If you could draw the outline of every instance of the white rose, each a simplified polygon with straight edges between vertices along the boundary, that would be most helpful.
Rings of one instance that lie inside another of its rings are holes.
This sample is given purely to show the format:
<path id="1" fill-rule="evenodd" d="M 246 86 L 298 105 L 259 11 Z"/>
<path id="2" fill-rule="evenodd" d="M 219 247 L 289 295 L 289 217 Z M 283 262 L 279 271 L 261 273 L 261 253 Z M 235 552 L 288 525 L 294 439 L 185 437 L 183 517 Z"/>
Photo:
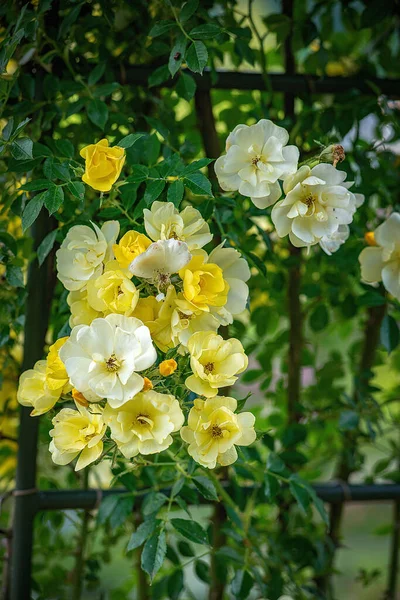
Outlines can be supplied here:
<path id="1" fill-rule="evenodd" d="M 73 328 L 70 337 L 60 350 L 59 355 L 64 364 L 72 385 L 85 396 L 88 401 L 95 402 L 106 397 L 111 407 L 118 408 L 143 389 L 144 379 L 137 373 L 154 365 L 157 355 L 150 336 L 150 330 L 138 319 L 117 314 L 111 314 L 104 318 L 97 318 L 89 325 L 79 325 Z"/>
<path id="2" fill-rule="evenodd" d="M 146 251 L 136 257 L 129 266 L 129 271 L 139 278 L 149 279 L 154 283 L 160 287 L 167 287 L 169 283 L 170 275 L 176 273 L 190 262 L 191 256 L 187 244 L 181 241 L 172 239 L 158 241 L 152 244 L 148 247 Z"/>
<path id="3" fill-rule="evenodd" d="M 110 221 L 103 224 L 101 231 L 97 225 L 93 223 L 93 229 L 85 225 L 77 225 L 72 227 L 68 232 L 60 248 L 56 253 L 58 277 L 68 291 L 77 291 L 85 288 L 88 280 L 101 274 L 103 270 L 103 262 L 112 259 L 112 246 L 115 242 L 119 233 L 119 223 L 116 221 Z"/>
<path id="4" fill-rule="evenodd" d="M 171 239 L 176 239 L 185 242 L 190 250 L 202 247 L 212 240 L 212 236 L 208 225 L 202 217 L 199 211 L 191 206 L 186 207 L 181 213 L 171 202 L 165 202 L 155 201 L 152 205 L 150 210 L 144 208 L 144 222 L 146 231 L 149 237 L 154 241 Z"/>
<path id="5" fill-rule="evenodd" d="M 330 255 L 338 250 L 342 244 L 344 244 L 348 238 L 350 234 L 350 228 L 346 225 L 339 225 L 338 230 L 329 236 L 325 236 L 320 240 L 319 244 L 326 254 Z"/>
<path id="6" fill-rule="evenodd" d="M 286 178 L 283 185 L 286 198 L 280 201 L 273 207 L 271 217 L 279 237 L 284 237 L 289 234 L 290 241 L 297 247 L 309 246 L 319 243 L 323 238 L 330 237 L 337 231 L 340 225 L 346 225 L 352 222 L 357 205 L 357 200 L 354 194 L 347 189 L 348 184 L 343 183 L 346 177 L 346 173 L 338 170 L 329 164 L 320 164 L 311 169 L 304 165 L 293 175 Z"/>
<path id="7" fill-rule="evenodd" d="M 257 124 L 250 126 L 238 125 L 228 137 L 226 143 L 226 155 L 219 157 L 215 164 L 215 170 L 220 185 L 224 191 L 238 191 L 245 196 L 249 196 L 257 208 L 264 208 L 273 204 L 281 195 L 281 189 L 278 180 L 296 172 L 300 150 L 295 146 L 287 146 L 289 135 L 285 129 L 276 125 L 269 120 L 262 119 Z"/>
<path id="8" fill-rule="evenodd" d="M 393 295 L 396 299 L 400 300 L 400 213 L 392 213 L 388 219 L 375 229 L 374 236 L 376 246 L 371 246 L 366 248 L 360 253 L 359 260 L 361 267 L 361 275 L 363 280 L 367 283 L 376 283 L 381 281 L 387 291 Z"/>

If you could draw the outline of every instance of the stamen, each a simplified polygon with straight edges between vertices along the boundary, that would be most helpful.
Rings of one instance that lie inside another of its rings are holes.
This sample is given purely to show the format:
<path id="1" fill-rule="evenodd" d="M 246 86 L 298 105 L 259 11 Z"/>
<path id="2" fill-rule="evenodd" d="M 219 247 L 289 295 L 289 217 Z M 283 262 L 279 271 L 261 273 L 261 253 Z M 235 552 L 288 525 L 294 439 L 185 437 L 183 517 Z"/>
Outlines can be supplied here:
<path id="1" fill-rule="evenodd" d="M 203 366 L 205 374 L 211 374 L 214 369 L 214 363 L 213 363 L 210 362 Z"/>
<path id="2" fill-rule="evenodd" d="M 112 354 L 110 358 L 105 361 L 107 370 L 111 372 L 115 372 L 119 370 L 121 365 L 117 359 L 115 354 Z"/>

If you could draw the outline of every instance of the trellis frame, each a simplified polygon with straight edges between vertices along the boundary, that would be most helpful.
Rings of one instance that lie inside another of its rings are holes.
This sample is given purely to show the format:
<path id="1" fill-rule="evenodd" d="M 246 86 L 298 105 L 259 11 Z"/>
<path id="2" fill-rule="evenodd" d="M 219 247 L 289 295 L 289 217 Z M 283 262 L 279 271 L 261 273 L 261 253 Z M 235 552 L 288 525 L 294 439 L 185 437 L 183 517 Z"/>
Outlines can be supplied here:
<path id="1" fill-rule="evenodd" d="M 30 418 L 30 408 L 20 407 L 21 416 L 18 443 L 16 486 L 14 493 L 14 518 L 12 536 L 11 564 L 9 574 L 9 588 L 6 592 L 10 600 L 28 600 L 31 596 L 31 581 L 34 521 L 35 516 L 39 511 L 48 510 L 81 509 L 89 510 L 95 508 L 103 496 L 125 492 L 121 489 L 101 490 L 70 490 L 48 491 L 36 489 L 36 467 L 38 432 L 38 420 Z M 49 310 L 54 283 L 53 255 L 50 255 L 40 268 L 36 258 L 31 263 L 28 276 L 23 370 L 33 367 L 34 363 L 42 358 L 49 315 Z M 295 96 L 331 93 L 342 93 L 354 90 L 366 95 L 377 95 L 377 90 L 393 98 L 400 98 L 399 81 L 373 78 L 366 80 L 354 78 L 328 77 L 321 78 L 307 75 L 293 74 L 287 63 L 286 74 L 269 74 L 270 87 L 273 91 L 285 93 L 286 102 L 293 103 Z M 314 484 L 315 491 L 322 500 L 331 504 L 338 504 L 346 502 L 393 501 L 395 518 L 400 512 L 400 485 L 395 484 L 373 485 L 349 485 L 340 483 Z M 219 71 L 214 82 L 210 72 L 205 72 L 203 77 L 187 72 L 196 79 L 198 90 L 205 93 L 212 89 L 265 90 L 264 79 L 260 73 Z M 124 84 L 147 86 L 148 77 L 154 69 L 147 67 L 134 67 L 127 69 Z M 52 227 L 52 221 L 42 212 L 32 229 L 35 250 Z M 392 589 L 396 587 L 396 565 L 398 561 L 398 552 L 392 550 L 391 557 L 395 563 L 391 571 L 393 578 Z M 400 531 L 392 537 L 393 548 L 399 547 Z M 174 85 L 172 80 L 162 86 Z"/>

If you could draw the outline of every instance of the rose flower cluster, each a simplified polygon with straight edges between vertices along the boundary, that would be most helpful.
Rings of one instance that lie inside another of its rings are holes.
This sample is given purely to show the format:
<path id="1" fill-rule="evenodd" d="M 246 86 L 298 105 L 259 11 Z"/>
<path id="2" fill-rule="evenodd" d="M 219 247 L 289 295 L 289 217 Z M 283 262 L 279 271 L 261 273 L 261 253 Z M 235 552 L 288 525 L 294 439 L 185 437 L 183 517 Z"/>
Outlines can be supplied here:
<path id="1" fill-rule="evenodd" d="M 117 448 L 126 459 L 167 450 L 176 434 L 187 444 L 188 453 L 200 464 L 209 468 L 233 463 L 237 458 L 236 446 L 251 444 L 255 439 L 254 416 L 249 412 L 236 413 L 237 403 L 234 398 L 217 395 L 220 389 L 232 386 L 247 366 L 248 360 L 239 339 L 223 339 L 217 332 L 220 326 L 232 323 L 234 317 L 245 310 L 248 298 L 249 267 L 238 251 L 221 243 L 208 254 L 203 248 L 213 240 L 209 226 L 196 209 L 189 205 L 180 212 L 171 202 L 154 201 L 150 209 L 144 209 L 144 233 L 134 230 L 127 231 L 119 238 L 119 221 L 107 221 L 99 228 L 96 224 L 71 226 L 57 253 L 57 275 L 68 292 L 67 302 L 70 308 L 71 335 L 59 339 L 50 347 L 47 357 L 21 376 L 17 399 L 22 405 L 32 407 L 32 416 L 38 416 L 61 404 L 65 405 L 52 419 L 50 450 L 55 464 L 65 465 L 77 458 L 76 469 L 81 469 L 99 459 L 111 448 Z M 124 162 L 124 150 L 117 147 L 109 148 L 106 140 L 82 149 L 81 154 L 86 160 L 86 171 L 82 181 L 101 191 L 108 191 L 119 176 Z"/>

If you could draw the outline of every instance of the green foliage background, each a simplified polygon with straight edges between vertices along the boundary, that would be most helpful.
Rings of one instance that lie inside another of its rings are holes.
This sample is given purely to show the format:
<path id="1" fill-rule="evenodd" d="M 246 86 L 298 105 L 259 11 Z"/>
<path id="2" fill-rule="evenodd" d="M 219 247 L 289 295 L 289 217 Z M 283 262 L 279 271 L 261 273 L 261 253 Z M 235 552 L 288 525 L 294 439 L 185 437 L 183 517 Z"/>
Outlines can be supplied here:
<path id="1" fill-rule="evenodd" d="M 266 598 L 276 600 L 285 593 L 296 599 L 339 597 L 328 581 L 332 572 L 334 541 L 326 534 L 326 514 L 308 484 L 339 474 L 367 482 L 400 482 L 398 302 L 384 297 L 381 290 L 361 285 L 358 257 L 366 230 L 373 230 L 400 202 L 398 101 L 381 94 L 374 77 L 398 79 L 400 67 L 399 6 L 394 0 L 293 2 L 293 16 L 277 1 L 200 2 L 100 0 L 96 2 L 41 0 L 26 4 L 8 1 L 0 7 L 2 28 L 0 53 L 1 153 L 0 159 L 1 197 L 0 232 L 2 268 L 0 338 L 3 381 L 16 382 L 24 320 L 26 266 L 34 257 L 29 229 L 40 214 L 49 230 L 38 250 L 39 261 L 50 260 L 70 225 L 118 218 L 123 230 L 142 227 L 142 209 L 156 199 L 193 203 L 212 224 L 212 231 L 240 250 L 252 266 L 249 316 L 231 325 L 229 334 L 242 340 L 252 362 L 235 393 L 241 398 L 253 391 L 246 405 L 256 413 L 259 442 L 241 453 L 239 461 L 229 469 L 231 496 L 223 495 L 216 479 L 191 463 L 185 476 L 172 467 L 126 469 L 125 464 L 111 463 L 112 486 L 127 486 L 127 495 L 108 497 L 88 524 L 90 532 L 83 557 L 75 551 L 82 543 L 82 519 L 77 513 L 45 512 L 37 517 L 33 573 L 35 598 L 142 598 Z M 220 193 L 207 159 L 216 159 L 227 135 L 239 123 L 250 124 L 265 117 L 286 128 L 306 159 L 319 151 L 319 146 L 346 140 L 346 160 L 341 166 L 367 199 L 357 212 L 348 242 L 329 258 L 317 246 L 300 259 L 274 234 L 268 210 L 260 211 L 240 195 Z M 104 198 L 81 183 L 82 164 L 78 149 L 104 137 L 127 146 L 126 186 Z M 268 74 L 284 72 L 287 47 L 294 55 L 298 74 L 347 77 L 367 82 L 372 92 L 366 96 L 353 87 L 337 94 L 299 94 L 295 101 L 295 116 L 285 115 L 284 93 L 273 91 Z M 293 268 L 301 269 L 300 304 L 304 338 L 300 348 L 303 386 L 300 402 L 291 414 L 287 398 L 287 358 L 290 330 L 287 307 L 288 277 Z M 235 89 L 202 91 L 191 74 L 201 74 L 206 67 L 213 85 L 218 81 L 217 69 L 254 70 L 262 73 L 266 90 L 240 91 Z M 45 489 L 80 488 L 84 483 L 75 473 L 51 465 L 47 448 L 49 420 L 41 419 L 38 486 Z M 53 296 L 47 343 L 68 332 L 66 295 L 52 273 L 48 280 Z M 155 571 L 166 540 L 156 536 L 156 557 L 148 546 L 141 559 L 141 546 L 157 527 L 157 519 L 168 519 L 166 558 L 150 589 L 134 563 L 144 561 L 147 572 Z M 363 597 L 372 599 L 383 593 L 385 575 L 373 565 L 358 576 Z M 12 488 L 14 441 L 0 440 L 3 489 Z M 91 486 L 102 487 L 110 482 L 107 468 L 91 472 Z M 4 423 L 13 418 L 12 393 L 7 392 L 2 405 Z M 165 511 L 166 496 L 159 491 L 172 482 L 181 489 L 170 497 L 170 511 Z M 132 518 L 132 498 L 147 493 L 137 521 Z M 215 501 L 221 495 L 226 510 L 199 507 L 200 500 Z M 84 561 L 83 593 L 75 580 L 80 561 Z M 148 68 L 148 80 L 137 84 L 137 67 Z M 126 569 L 117 579 L 107 569 L 107 564 Z M 365 328 L 382 311 L 376 332 Z M 371 365 L 362 361 L 363 347 L 371 350 Z M 125 555 L 129 540 L 127 558 L 116 566 L 115 556 Z M 255 493 L 245 489 L 250 484 L 258 484 Z M 211 99 L 214 122 L 207 111 Z M 211 588 L 196 588 L 199 580 Z"/>

